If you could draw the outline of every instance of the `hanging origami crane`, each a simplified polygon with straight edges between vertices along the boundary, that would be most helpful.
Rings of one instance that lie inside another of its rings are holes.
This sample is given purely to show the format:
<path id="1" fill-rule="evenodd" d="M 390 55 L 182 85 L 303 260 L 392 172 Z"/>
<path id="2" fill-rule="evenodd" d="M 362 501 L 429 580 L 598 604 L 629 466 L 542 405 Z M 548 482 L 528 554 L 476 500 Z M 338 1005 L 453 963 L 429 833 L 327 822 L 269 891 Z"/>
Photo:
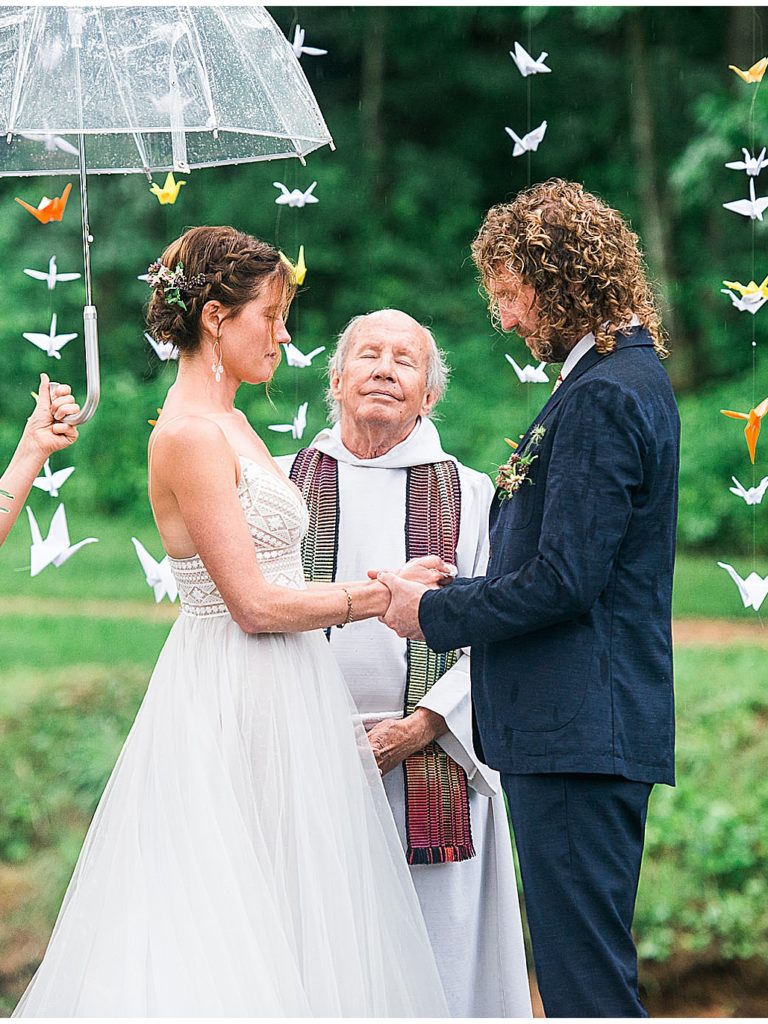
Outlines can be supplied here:
<path id="1" fill-rule="evenodd" d="M 768 593 L 768 577 L 764 578 L 753 571 L 746 578 L 742 579 L 733 567 L 727 563 L 718 562 L 717 565 L 727 571 L 738 588 L 744 607 L 759 610 Z"/>
<path id="2" fill-rule="evenodd" d="M 300 244 L 297 262 L 295 265 L 280 251 L 280 256 L 291 272 L 291 280 L 294 285 L 303 285 L 307 271 L 304 254 L 304 246 Z"/>
<path id="3" fill-rule="evenodd" d="M 77 333 L 57 334 L 57 314 L 53 313 L 48 334 L 33 332 L 24 332 L 23 337 L 39 348 L 46 352 L 48 356 L 61 360 L 60 350 L 68 343 L 78 337 Z"/>
<path id="4" fill-rule="evenodd" d="M 759 285 L 751 280 L 746 287 L 737 281 L 723 281 L 725 288 L 721 289 L 722 293 L 729 296 L 734 306 L 741 311 L 747 311 L 754 315 L 768 300 L 768 276 Z"/>
<path id="5" fill-rule="evenodd" d="M 149 332 L 144 332 L 144 337 L 154 350 L 156 354 L 161 361 L 177 360 L 179 357 L 179 351 L 178 347 L 174 346 L 172 342 L 157 342 Z"/>
<path id="6" fill-rule="evenodd" d="M 63 190 L 61 197 L 51 199 L 45 196 L 41 199 L 37 209 L 16 196 L 15 201 L 34 216 L 41 223 L 46 224 L 54 221 L 61 222 L 72 186 L 69 182 Z"/>
<path id="7" fill-rule="evenodd" d="M 79 157 L 79 150 L 65 139 L 61 136 L 50 133 L 40 135 L 20 132 L 21 137 L 33 141 L 43 143 L 48 152 L 53 152 L 59 150 Z"/>
<path id="8" fill-rule="evenodd" d="M 548 383 L 549 379 L 546 374 L 545 369 L 546 363 L 542 361 L 536 367 L 528 364 L 521 368 L 511 355 L 505 353 L 505 357 L 515 371 L 520 383 Z"/>
<path id="9" fill-rule="evenodd" d="M 756 407 L 750 410 L 749 413 L 744 413 L 727 410 L 720 410 L 723 415 L 733 418 L 748 421 L 744 431 L 752 465 L 755 461 L 756 446 L 760 433 L 762 419 L 768 412 L 768 397 Z"/>
<path id="10" fill-rule="evenodd" d="M 551 69 L 544 63 L 549 54 L 545 51 L 542 51 L 536 60 L 523 48 L 519 42 L 514 42 L 514 51 L 510 51 L 510 55 L 517 67 L 523 77 L 539 73 L 550 73 Z"/>
<path id="11" fill-rule="evenodd" d="M 521 137 L 517 135 L 513 129 L 505 126 L 505 130 L 515 143 L 512 156 L 517 157 L 528 151 L 535 152 L 543 139 L 547 129 L 547 122 L 545 119 L 539 126 Z"/>
<path id="12" fill-rule="evenodd" d="M 53 472 L 50 467 L 50 461 L 46 460 L 43 467 L 43 475 L 36 478 L 33 482 L 33 486 L 45 491 L 52 497 L 58 497 L 59 493 L 59 489 L 75 470 L 75 467 L 70 467 Z"/>
<path id="13" fill-rule="evenodd" d="M 744 500 L 747 505 L 756 505 L 761 503 L 768 487 L 768 476 L 764 477 L 757 486 L 746 488 L 734 476 L 732 479 L 735 486 L 729 488 L 730 492 Z"/>
<path id="14" fill-rule="evenodd" d="M 325 350 L 325 346 L 321 346 L 314 349 L 308 353 L 302 353 L 291 341 L 285 345 L 285 352 L 288 365 L 301 368 L 305 368 L 311 365 L 313 359 Z"/>
<path id="15" fill-rule="evenodd" d="M 758 176 L 766 163 L 766 147 L 763 147 L 761 153 L 756 157 L 752 156 L 746 148 L 742 148 L 743 161 L 735 161 L 724 164 L 726 168 L 746 171 L 749 176 Z"/>
<path id="16" fill-rule="evenodd" d="M 768 197 L 762 197 L 756 198 L 754 183 L 754 177 L 750 176 L 749 183 L 750 198 L 730 202 L 722 204 L 726 209 L 744 216 L 748 216 L 753 220 L 763 220 L 763 212 L 768 206 Z"/>
<path id="17" fill-rule="evenodd" d="M 43 539 L 39 526 L 31 509 L 27 505 L 32 541 L 30 552 L 31 558 L 31 576 L 34 577 L 51 564 L 58 568 L 85 545 L 97 542 L 96 538 L 90 537 L 72 545 L 69 536 L 64 505 L 60 504 L 52 518 L 47 537 Z"/>
<path id="18" fill-rule="evenodd" d="M 153 589 L 156 604 L 160 602 L 166 595 L 173 604 L 178 596 L 178 591 L 175 579 L 172 573 L 167 555 L 159 562 L 153 558 L 137 538 L 133 537 L 131 539 L 144 572 L 147 584 Z"/>
<path id="19" fill-rule="evenodd" d="M 752 84 L 761 82 L 765 72 L 768 67 L 768 57 L 763 57 L 751 66 L 748 70 L 744 71 L 736 66 L 729 64 L 729 69 L 735 72 L 744 82 Z"/>
<path id="20" fill-rule="evenodd" d="M 314 56 L 326 55 L 328 50 L 304 46 L 305 30 L 298 24 L 296 25 L 292 44 L 292 48 L 296 57 L 300 59 L 303 54 Z"/>
<path id="21" fill-rule="evenodd" d="M 56 257 L 52 256 L 49 261 L 48 272 L 25 268 L 23 272 L 32 278 L 37 280 L 46 281 L 48 290 L 53 290 L 58 282 L 66 282 L 80 279 L 81 273 L 59 273 L 57 269 L 57 264 Z"/>
<path id="22" fill-rule="evenodd" d="M 302 208 L 306 205 L 318 203 L 319 199 L 312 194 L 317 184 L 317 181 L 313 181 L 311 185 L 304 191 L 297 188 L 290 191 L 282 182 L 273 182 L 273 186 L 281 190 L 281 194 L 275 199 L 275 203 L 279 205 L 288 205 L 289 207 Z"/>
<path id="23" fill-rule="evenodd" d="M 169 170 L 162 188 L 155 183 L 151 183 L 150 190 L 158 199 L 161 205 L 171 204 L 175 204 L 182 186 L 186 184 L 186 180 L 182 180 L 176 181 L 173 172 Z"/>
<path id="24" fill-rule="evenodd" d="M 269 425 L 267 429 L 282 433 L 290 433 L 293 439 L 300 440 L 302 437 L 307 424 L 307 416 L 308 402 L 305 402 L 300 405 L 296 415 L 290 424 L 285 424 Z"/>

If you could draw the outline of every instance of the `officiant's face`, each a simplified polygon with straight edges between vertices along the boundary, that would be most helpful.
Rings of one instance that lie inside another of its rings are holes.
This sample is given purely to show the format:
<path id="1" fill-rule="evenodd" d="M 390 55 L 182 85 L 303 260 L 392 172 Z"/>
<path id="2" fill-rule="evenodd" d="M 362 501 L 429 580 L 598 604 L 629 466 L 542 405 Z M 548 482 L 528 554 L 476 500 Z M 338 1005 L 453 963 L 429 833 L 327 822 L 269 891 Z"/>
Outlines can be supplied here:
<path id="1" fill-rule="evenodd" d="M 342 420 L 392 427 L 393 433 L 415 423 L 418 417 L 429 414 L 434 403 L 426 388 L 429 352 L 427 338 L 422 327 L 408 315 L 399 311 L 390 310 L 371 314 L 360 321 L 354 330 L 340 375 L 334 372 L 331 377 L 331 391 L 341 407 Z"/>

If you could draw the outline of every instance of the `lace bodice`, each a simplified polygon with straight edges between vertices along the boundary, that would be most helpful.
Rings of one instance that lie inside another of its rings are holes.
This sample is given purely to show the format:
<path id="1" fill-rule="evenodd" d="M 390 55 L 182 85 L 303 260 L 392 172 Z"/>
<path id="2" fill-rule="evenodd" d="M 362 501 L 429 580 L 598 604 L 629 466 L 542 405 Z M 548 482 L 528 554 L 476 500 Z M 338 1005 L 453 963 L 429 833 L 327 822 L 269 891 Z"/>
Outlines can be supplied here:
<path id="1" fill-rule="evenodd" d="M 253 540 L 258 562 L 265 578 L 271 583 L 296 589 L 305 588 L 300 546 L 308 524 L 308 512 L 296 489 L 286 480 L 280 479 L 277 474 L 260 466 L 251 459 L 240 456 L 241 470 L 238 495 Z M 178 587 L 182 611 L 197 618 L 228 614 L 227 607 L 199 556 L 176 560 L 169 556 L 169 563 Z"/>

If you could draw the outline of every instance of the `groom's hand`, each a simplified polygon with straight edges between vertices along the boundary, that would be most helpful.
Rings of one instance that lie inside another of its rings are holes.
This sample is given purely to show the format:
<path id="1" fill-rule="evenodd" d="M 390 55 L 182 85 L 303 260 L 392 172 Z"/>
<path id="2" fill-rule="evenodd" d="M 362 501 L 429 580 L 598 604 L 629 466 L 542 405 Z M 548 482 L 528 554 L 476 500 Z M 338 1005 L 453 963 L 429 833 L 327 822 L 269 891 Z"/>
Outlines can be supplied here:
<path id="1" fill-rule="evenodd" d="M 428 587 L 444 586 L 452 581 L 458 573 L 456 566 L 435 555 L 429 555 L 412 559 L 405 563 L 396 573 L 400 578 L 420 583 Z M 389 570 L 377 569 L 369 569 L 368 576 L 373 579 L 377 579 L 381 573 Z"/>
<path id="2" fill-rule="evenodd" d="M 388 610 L 381 620 L 402 638 L 424 640 L 419 623 L 418 612 L 421 597 L 428 588 L 420 583 L 406 580 L 391 572 L 383 572 L 378 575 L 378 579 L 390 590 L 391 598 Z"/>

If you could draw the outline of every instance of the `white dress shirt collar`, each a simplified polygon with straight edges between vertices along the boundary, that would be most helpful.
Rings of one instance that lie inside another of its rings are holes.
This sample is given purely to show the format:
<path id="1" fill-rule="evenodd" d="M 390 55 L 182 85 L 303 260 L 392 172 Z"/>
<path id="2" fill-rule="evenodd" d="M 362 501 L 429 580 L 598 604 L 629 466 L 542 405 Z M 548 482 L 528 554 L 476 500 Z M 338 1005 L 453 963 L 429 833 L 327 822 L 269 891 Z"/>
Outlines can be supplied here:
<path id="1" fill-rule="evenodd" d="M 593 332 L 589 332 L 571 349 L 563 365 L 559 376 L 563 381 L 582 358 L 595 344 L 595 337 Z M 629 326 L 632 327 L 639 326 L 640 322 L 637 316 L 634 314 Z"/>

